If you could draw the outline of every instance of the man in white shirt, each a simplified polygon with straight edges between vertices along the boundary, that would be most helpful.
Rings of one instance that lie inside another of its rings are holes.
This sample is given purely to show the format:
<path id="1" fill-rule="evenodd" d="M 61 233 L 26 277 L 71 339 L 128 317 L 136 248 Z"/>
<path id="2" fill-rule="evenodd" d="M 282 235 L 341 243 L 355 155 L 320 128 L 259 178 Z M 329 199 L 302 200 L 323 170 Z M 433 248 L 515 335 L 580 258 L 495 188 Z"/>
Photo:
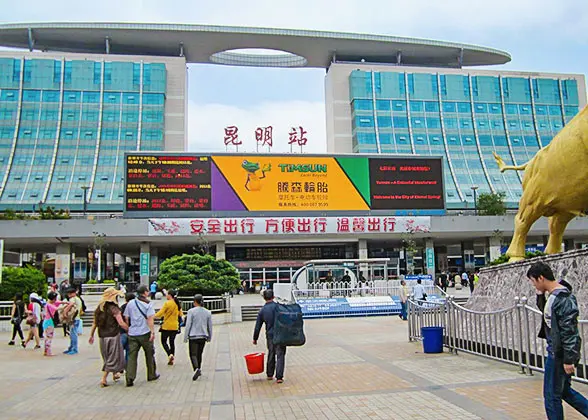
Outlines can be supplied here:
<path id="1" fill-rule="evenodd" d="M 420 283 L 423 281 L 419 278 L 417 281 L 417 285 L 413 287 L 413 292 L 415 300 L 419 301 L 419 300 L 423 301 L 426 300 L 426 295 L 424 286 Z"/>
<path id="2" fill-rule="evenodd" d="M 155 334 L 154 327 L 154 321 L 155 311 L 152 303 L 148 300 L 149 290 L 147 286 L 143 285 L 137 289 L 137 298 L 127 303 L 124 314 L 127 324 L 130 325 L 128 332 L 128 342 L 129 350 L 126 374 L 126 386 L 130 387 L 134 385 L 134 381 L 136 377 L 138 353 L 141 348 L 145 351 L 147 372 L 147 381 L 154 381 L 160 377 L 156 370 L 154 343 Z"/>

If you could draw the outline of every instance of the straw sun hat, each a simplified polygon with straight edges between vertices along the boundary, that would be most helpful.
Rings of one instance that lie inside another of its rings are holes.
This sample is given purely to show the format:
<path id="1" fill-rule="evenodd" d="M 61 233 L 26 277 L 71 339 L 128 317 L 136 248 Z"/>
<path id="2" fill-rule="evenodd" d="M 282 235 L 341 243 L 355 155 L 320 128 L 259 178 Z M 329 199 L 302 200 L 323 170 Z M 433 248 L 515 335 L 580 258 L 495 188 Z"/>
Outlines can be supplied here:
<path id="1" fill-rule="evenodd" d="M 117 298 L 120 297 L 124 297 L 124 292 L 118 290 L 113 287 L 109 287 L 103 292 L 99 306 L 101 310 L 105 307 L 103 306 L 108 302 L 117 303 Z"/>

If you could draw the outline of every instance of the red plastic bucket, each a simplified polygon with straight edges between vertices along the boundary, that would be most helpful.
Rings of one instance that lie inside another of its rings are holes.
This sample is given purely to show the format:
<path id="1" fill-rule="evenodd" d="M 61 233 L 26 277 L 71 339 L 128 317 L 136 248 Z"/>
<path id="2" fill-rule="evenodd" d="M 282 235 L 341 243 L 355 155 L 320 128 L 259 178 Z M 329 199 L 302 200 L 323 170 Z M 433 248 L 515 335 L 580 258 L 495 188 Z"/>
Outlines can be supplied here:
<path id="1" fill-rule="evenodd" d="M 249 374 L 259 374 L 264 372 L 264 353 L 258 352 L 259 353 L 254 353 L 246 355 L 244 357 L 246 361 L 247 369 Z"/>

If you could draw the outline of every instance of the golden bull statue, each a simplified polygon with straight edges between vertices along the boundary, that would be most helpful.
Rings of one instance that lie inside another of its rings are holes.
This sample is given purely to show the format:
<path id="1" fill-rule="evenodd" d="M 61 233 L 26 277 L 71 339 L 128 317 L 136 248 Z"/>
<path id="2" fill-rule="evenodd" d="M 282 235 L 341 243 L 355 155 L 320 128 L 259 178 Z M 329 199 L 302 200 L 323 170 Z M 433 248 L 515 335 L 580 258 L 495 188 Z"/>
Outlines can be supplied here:
<path id="1" fill-rule="evenodd" d="M 549 217 L 549 239 L 545 252 L 551 254 L 562 252 L 561 246 L 565 229 L 568 223 L 577 216 L 584 216 L 588 207 L 588 105 L 568 123 L 553 139 L 549 145 L 543 148 L 528 162 L 519 166 L 508 166 L 497 154 L 493 154 L 501 172 L 508 170 L 524 170 L 523 193 L 515 220 L 514 236 L 507 251 L 511 261 L 524 260 L 527 235 L 533 223 L 542 216 Z"/>

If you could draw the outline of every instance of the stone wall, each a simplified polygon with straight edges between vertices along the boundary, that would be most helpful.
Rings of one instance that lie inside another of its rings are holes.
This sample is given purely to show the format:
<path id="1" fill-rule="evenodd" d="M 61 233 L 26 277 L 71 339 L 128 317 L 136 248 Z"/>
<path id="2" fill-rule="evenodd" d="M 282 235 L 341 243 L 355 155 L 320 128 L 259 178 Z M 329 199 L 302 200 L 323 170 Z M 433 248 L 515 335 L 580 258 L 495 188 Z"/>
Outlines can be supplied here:
<path id="1" fill-rule="evenodd" d="M 467 305 L 469 309 L 486 312 L 506 308 L 513 305 L 515 297 L 527 297 L 531 305 L 535 307 L 535 289 L 526 277 L 526 273 L 532 262 L 543 261 L 550 265 L 557 279 L 564 279 L 571 284 L 580 308 L 580 319 L 588 319 L 588 249 L 582 249 L 532 259 L 513 263 L 509 263 L 482 269 L 480 273 L 480 281 Z"/>

